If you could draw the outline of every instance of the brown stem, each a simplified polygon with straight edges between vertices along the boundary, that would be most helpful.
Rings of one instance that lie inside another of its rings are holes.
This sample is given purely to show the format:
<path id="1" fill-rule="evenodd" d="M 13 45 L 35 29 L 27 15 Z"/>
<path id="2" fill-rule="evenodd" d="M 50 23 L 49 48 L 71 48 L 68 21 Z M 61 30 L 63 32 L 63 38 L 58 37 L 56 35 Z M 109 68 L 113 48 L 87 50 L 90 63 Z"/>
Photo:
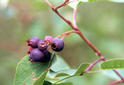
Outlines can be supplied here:
<path id="1" fill-rule="evenodd" d="M 84 73 L 85 73 L 92 69 L 93 66 L 99 62 L 103 60 L 102 59 L 101 57 L 89 65 L 89 67 L 85 69 Z"/>
<path id="2" fill-rule="evenodd" d="M 114 85 L 122 83 L 124 83 L 124 81 L 122 80 L 119 80 L 115 81 L 107 85 Z"/>
<path id="3" fill-rule="evenodd" d="M 77 33 L 79 32 L 75 30 L 72 30 L 65 32 L 56 37 L 56 38 L 60 38 L 60 37 L 64 36 L 64 37 L 72 33 Z"/>
<path id="4" fill-rule="evenodd" d="M 47 0 L 46 1 L 52 10 L 61 18 L 72 27 L 72 29 L 76 30 L 77 32 L 78 30 L 78 33 L 83 40 L 89 45 L 89 48 L 90 46 L 93 50 L 100 58 L 94 62 L 90 64 L 90 66 L 83 72 L 82 73 L 89 71 L 94 65 L 101 61 L 101 60 L 106 61 L 106 60 L 100 51 L 87 39 L 80 30 L 79 28 L 74 26 L 71 21 L 67 19 L 59 13 L 57 9 L 66 5 L 66 3 L 70 0 L 65 0 L 65 2 L 64 3 L 60 5 L 55 8 L 53 7 L 51 3 Z M 124 81 L 124 79 L 121 74 L 118 74 L 120 73 L 115 70 L 112 70 L 122 79 L 120 80 Z"/>
<path id="5" fill-rule="evenodd" d="M 66 6 L 69 1 L 70 0 L 65 0 L 65 2 L 55 8 L 55 10 L 56 10 L 64 6 Z"/>
<path id="6" fill-rule="evenodd" d="M 59 10 L 53 9 L 52 10 L 60 17 L 67 23 L 74 29 L 76 28 L 73 28 L 73 25 L 70 20 L 67 19 L 61 15 L 58 11 Z"/>

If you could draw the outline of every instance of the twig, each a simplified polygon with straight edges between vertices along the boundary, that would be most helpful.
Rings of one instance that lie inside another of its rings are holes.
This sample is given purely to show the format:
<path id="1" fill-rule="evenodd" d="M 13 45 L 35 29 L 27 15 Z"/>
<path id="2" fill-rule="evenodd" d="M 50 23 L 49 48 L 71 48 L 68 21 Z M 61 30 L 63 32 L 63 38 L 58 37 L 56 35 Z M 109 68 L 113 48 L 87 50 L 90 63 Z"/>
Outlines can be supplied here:
<path id="1" fill-rule="evenodd" d="M 124 79 L 122 75 L 116 70 L 113 70 L 121 79 L 122 80 L 124 81 Z"/>
<path id="2" fill-rule="evenodd" d="M 83 40 L 89 45 L 89 48 L 90 46 L 93 50 L 100 58 L 94 62 L 90 64 L 90 66 L 83 72 L 82 73 L 89 71 L 94 65 L 101 61 L 101 60 L 106 61 L 106 60 L 102 54 L 90 41 L 85 37 L 77 26 L 76 23 L 76 14 L 77 10 L 75 9 L 74 8 L 73 17 L 73 25 L 71 21 L 67 19 L 59 13 L 57 9 L 66 5 L 66 3 L 70 0 L 65 0 L 65 2 L 64 3 L 60 5 L 55 8 L 53 7 L 51 3 L 47 0 L 45 0 L 53 11 L 61 18 L 72 27 L 72 29 L 76 30 L 77 33 L 78 31 L 78 33 Z M 120 80 L 124 81 L 124 78 L 120 75 L 122 74 L 118 74 L 120 73 L 115 70 L 112 70 L 122 79 Z"/>
<path id="3" fill-rule="evenodd" d="M 124 81 L 122 80 L 119 80 L 115 81 L 107 85 L 114 85 L 122 83 L 124 83 Z"/>
<path id="4" fill-rule="evenodd" d="M 102 59 L 101 57 L 95 61 L 89 65 L 90 66 L 86 69 L 85 70 L 84 72 L 87 72 L 92 69 L 93 66 L 99 62 L 103 60 Z M 82 75 L 81 73 L 80 75 Z"/>
<path id="5" fill-rule="evenodd" d="M 79 32 L 75 30 L 72 30 L 65 32 L 56 37 L 56 38 L 60 38 L 60 37 L 64 36 L 64 37 L 72 33 L 77 33 Z"/>
<path id="6" fill-rule="evenodd" d="M 65 2 L 55 8 L 55 10 L 56 10 L 64 6 L 66 6 L 69 1 L 70 0 L 65 0 Z"/>
<path id="7" fill-rule="evenodd" d="M 73 24 L 75 28 L 78 28 L 76 22 L 76 20 L 77 8 L 74 8 L 73 15 Z"/>

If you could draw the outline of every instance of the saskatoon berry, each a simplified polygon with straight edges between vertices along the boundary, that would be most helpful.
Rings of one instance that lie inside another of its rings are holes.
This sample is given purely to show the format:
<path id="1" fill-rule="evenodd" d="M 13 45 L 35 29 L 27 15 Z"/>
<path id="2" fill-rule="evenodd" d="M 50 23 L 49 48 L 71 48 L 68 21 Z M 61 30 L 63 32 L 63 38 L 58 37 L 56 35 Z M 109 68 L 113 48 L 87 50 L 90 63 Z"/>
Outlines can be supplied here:
<path id="1" fill-rule="evenodd" d="M 43 42 L 45 41 L 40 40 L 38 43 L 38 49 L 42 51 L 46 50 L 48 46 L 47 43 Z"/>
<path id="2" fill-rule="evenodd" d="M 30 54 L 30 61 L 33 62 L 41 62 L 42 61 L 44 57 L 44 53 L 40 51 L 40 50 L 36 48 L 37 49 L 33 49 Z"/>
<path id="3" fill-rule="evenodd" d="M 44 57 L 42 61 L 42 62 L 46 62 L 50 61 L 51 57 L 51 53 L 47 50 L 45 50 L 44 52 L 43 50 L 44 56 Z"/>
<path id="4" fill-rule="evenodd" d="M 44 41 L 49 43 L 49 44 L 53 42 L 53 40 L 52 36 L 45 36 Z"/>
<path id="5" fill-rule="evenodd" d="M 40 39 L 37 37 L 33 37 L 28 40 L 27 41 L 29 46 L 34 47 L 32 48 L 37 48 L 37 44 Z"/>
<path id="6" fill-rule="evenodd" d="M 59 39 L 54 39 L 52 44 L 51 47 L 54 51 L 58 51 L 58 52 L 62 50 L 63 50 L 64 46 L 64 44 L 63 40 Z"/>

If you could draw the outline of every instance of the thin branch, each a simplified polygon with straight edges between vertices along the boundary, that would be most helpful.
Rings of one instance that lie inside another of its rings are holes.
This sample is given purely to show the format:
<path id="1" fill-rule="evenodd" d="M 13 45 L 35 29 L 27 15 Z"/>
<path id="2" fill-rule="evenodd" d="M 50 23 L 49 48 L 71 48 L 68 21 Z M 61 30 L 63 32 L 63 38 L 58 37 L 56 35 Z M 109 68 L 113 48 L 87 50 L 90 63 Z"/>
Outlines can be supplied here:
<path id="1" fill-rule="evenodd" d="M 52 4 L 47 0 L 45 0 L 46 2 L 50 7 L 52 10 L 54 8 Z"/>
<path id="2" fill-rule="evenodd" d="M 102 58 L 101 57 L 95 61 L 89 65 L 90 66 L 86 69 L 85 70 L 84 72 L 87 72 L 92 69 L 92 67 L 101 61 L 102 61 Z"/>
<path id="3" fill-rule="evenodd" d="M 58 11 L 59 10 L 51 9 L 60 17 L 67 23 L 74 29 L 76 28 L 73 28 L 73 25 L 70 20 L 67 19 L 61 15 Z"/>
<path id="4" fill-rule="evenodd" d="M 65 2 L 55 8 L 55 10 L 56 10 L 64 6 L 66 6 L 69 1 L 70 0 L 65 0 Z"/>
<path id="5" fill-rule="evenodd" d="M 122 79 L 124 83 L 124 78 L 123 77 L 117 70 L 113 70 L 121 79 L 121 81 Z"/>
<path id="6" fill-rule="evenodd" d="M 65 22 L 68 23 L 72 28 L 73 29 L 75 30 L 78 31 L 79 36 L 80 35 L 81 38 L 89 45 L 89 47 L 91 47 L 93 50 L 100 58 L 91 64 L 90 67 L 88 67 L 86 71 L 89 71 L 97 63 L 100 62 L 101 60 L 106 61 L 106 60 L 102 54 L 82 33 L 79 28 L 77 27 L 77 25 L 76 25 L 76 12 L 77 12 L 77 10 L 74 10 L 74 15 L 73 18 L 74 18 L 74 23 L 75 23 L 75 25 L 73 25 L 71 21 L 65 18 L 64 16 L 62 16 L 58 11 L 57 9 L 61 7 L 65 6 L 68 1 L 68 0 L 65 0 L 65 2 L 57 7 L 55 9 L 52 5 L 48 0 L 45 0 L 53 11 L 61 18 L 62 18 Z M 118 73 L 116 70 L 113 70 L 122 79 L 122 81 L 124 81 L 124 78 L 121 76 L 121 74 Z M 76 25 L 76 26 L 75 26 Z"/>
<path id="7" fill-rule="evenodd" d="M 64 4 L 66 3 L 70 0 L 65 0 L 65 2 L 63 3 L 64 5 L 57 6 L 56 8 L 53 7 L 51 3 L 47 0 L 45 0 L 46 2 L 55 13 L 61 18 L 68 24 L 75 30 L 77 29 L 73 26 L 73 25 L 70 20 L 67 19 L 60 14 L 57 9 L 66 5 L 68 4 Z"/>
<path id="8" fill-rule="evenodd" d="M 102 72 L 104 70 L 98 70 L 94 71 L 89 71 L 86 73 L 93 73 Z"/>
<path id="9" fill-rule="evenodd" d="M 76 22 L 77 9 L 78 8 L 74 8 L 73 13 L 73 24 L 75 28 L 78 28 Z"/>
<path id="10" fill-rule="evenodd" d="M 107 85 L 114 85 L 122 83 L 124 83 L 124 81 L 122 80 L 119 80 L 115 81 Z"/>
<path id="11" fill-rule="evenodd" d="M 72 33 L 77 33 L 79 32 L 75 30 L 72 30 L 65 32 L 56 37 L 56 38 L 60 38 L 60 37 L 64 36 L 64 37 Z"/>

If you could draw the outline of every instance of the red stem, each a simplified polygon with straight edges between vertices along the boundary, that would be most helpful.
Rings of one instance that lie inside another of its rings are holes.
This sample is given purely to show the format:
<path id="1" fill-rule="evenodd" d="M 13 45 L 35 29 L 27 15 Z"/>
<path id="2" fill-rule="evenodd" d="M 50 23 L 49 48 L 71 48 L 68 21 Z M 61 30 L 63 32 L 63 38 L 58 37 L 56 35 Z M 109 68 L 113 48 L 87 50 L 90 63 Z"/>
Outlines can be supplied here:
<path id="1" fill-rule="evenodd" d="M 100 51 L 87 39 L 80 30 L 77 26 L 76 23 L 76 14 L 77 10 L 74 10 L 73 14 L 74 16 L 73 15 L 73 20 L 74 24 L 73 25 L 71 21 L 67 19 L 59 13 L 57 9 L 66 5 L 66 2 L 67 4 L 69 0 L 65 0 L 65 2 L 64 3 L 60 5 L 55 8 L 54 8 L 48 0 L 46 0 L 46 1 L 53 11 L 61 18 L 72 27 L 72 30 L 73 28 L 76 32 L 77 30 L 77 32 L 80 36 L 89 46 L 89 48 L 90 46 L 93 50 L 100 58 L 94 62 L 90 64 L 90 65 L 85 71 L 80 74 L 84 74 L 83 73 L 88 71 L 91 69 L 92 69 L 93 66 L 102 60 L 105 61 L 106 61 L 106 60 Z M 115 70 L 113 70 L 121 79 L 121 81 L 124 81 L 124 79 L 121 74 L 118 74 L 120 73 Z M 119 83 L 120 83 L 120 82 L 119 81 Z"/>
<path id="2" fill-rule="evenodd" d="M 56 37 L 56 38 L 60 38 L 60 37 L 64 36 L 64 37 L 72 33 L 77 33 L 79 32 L 75 30 L 72 30 L 65 32 Z"/>
<path id="3" fill-rule="evenodd" d="M 107 85 L 114 85 L 122 83 L 124 83 L 124 81 L 122 80 L 119 80 L 115 81 Z"/>
<path id="4" fill-rule="evenodd" d="M 90 66 L 86 69 L 85 70 L 84 72 L 87 72 L 92 69 L 93 66 L 99 62 L 103 60 L 102 59 L 101 57 L 95 61 L 89 65 Z"/>
<path id="5" fill-rule="evenodd" d="M 74 8 L 73 15 L 73 24 L 75 28 L 78 28 L 76 22 L 76 20 L 77 8 Z"/>
<path id="6" fill-rule="evenodd" d="M 65 0 L 65 2 L 55 8 L 55 10 L 56 10 L 64 6 L 66 6 L 69 1 L 70 0 Z"/>

